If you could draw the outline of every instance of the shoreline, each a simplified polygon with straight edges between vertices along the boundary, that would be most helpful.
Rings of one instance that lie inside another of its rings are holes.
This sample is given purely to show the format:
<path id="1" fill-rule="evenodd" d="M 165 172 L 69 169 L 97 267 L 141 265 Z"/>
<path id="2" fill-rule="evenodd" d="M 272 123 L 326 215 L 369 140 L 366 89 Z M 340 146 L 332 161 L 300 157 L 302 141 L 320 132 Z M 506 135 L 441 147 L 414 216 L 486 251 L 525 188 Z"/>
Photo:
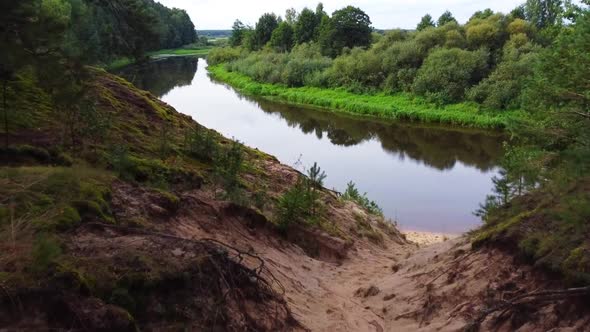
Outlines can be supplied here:
<path id="1" fill-rule="evenodd" d="M 452 104 L 440 107 L 428 102 L 421 98 L 400 94 L 394 95 L 378 94 L 374 95 L 362 94 L 356 94 L 339 89 L 334 89 L 311 87 L 287 87 L 275 84 L 257 82 L 245 75 L 239 73 L 227 71 L 223 64 L 206 66 L 208 73 L 215 79 L 225 83 L 244 94 L 273 101 L 279 101 L 289 104 L 316 107 L 335 112 L 378 119 L 405 120 L 426 123 L 437 123 L 447 125 L 453 125 L 466 128 L 476 128 L 480 129 L 502 131 L 511 120 L 518 119 L 525 119 L 524 113 L 520 111 L 480 111 L 479 106 L 471 103 Z"/>

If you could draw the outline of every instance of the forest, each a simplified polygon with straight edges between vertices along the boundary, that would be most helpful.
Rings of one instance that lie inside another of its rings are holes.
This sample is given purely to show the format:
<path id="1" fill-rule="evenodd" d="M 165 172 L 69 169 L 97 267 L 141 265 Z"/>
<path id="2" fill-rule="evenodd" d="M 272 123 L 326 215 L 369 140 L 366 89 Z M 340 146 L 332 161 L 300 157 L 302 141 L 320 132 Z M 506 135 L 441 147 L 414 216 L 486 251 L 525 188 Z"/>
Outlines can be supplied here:
<path id="1" fill-rule="evenodd" d="M 178 47 L 198 41 L 194 25 L 184 10 L 168 8 L 153 0 L 96 1 L 84 0 L 25 0 L 16 2 L 5 2 L 1 5 L 0 28 L 2 48 L 6 50 L 17 51 L 17 48 L 25 49 L 34 56 L 42 56 L 46 53 L 59 53 L 64 57 L 90 64 L 107 63 L 121 57 L 133 57 L 140 60 L 147 51 Z M 2 64 L 9 67 L 19 56 L 12 59 L 3 59 Z M 2 52 L 4 57 L 16 54 L 12 52 Z"/>

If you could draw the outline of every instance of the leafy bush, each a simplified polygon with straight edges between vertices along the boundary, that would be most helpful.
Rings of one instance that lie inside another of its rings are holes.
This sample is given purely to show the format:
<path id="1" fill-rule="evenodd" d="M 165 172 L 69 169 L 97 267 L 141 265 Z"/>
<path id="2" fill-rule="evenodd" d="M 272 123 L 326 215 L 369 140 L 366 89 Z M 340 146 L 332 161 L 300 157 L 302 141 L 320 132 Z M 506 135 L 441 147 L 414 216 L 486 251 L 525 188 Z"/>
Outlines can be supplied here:
<path id="1" fill-rule="evenodd" d="M 466 91 L 469 87 L 481 80 L 487 68 L 487 62 L 488 56 L 487 52 L 481 50 L 473 52 L 455 48 L 451 49 L 444 49 L 440 48 L 433 51 L 426 59 L 422 67 L 418 70 L 416 78 L 413 85 L 413 91 L 417 94 L 442 104 L 458 102 L 464 99 Z"/>
<path id="2" fill-rule="evenodd" d="M 209 64 L 214 65 L 218 64 L 231 62 L 236 60 L 240 58 L 242 53 L 241 49 L 237 48 L 227 47 L 223 47 L 219 48 L 213 48 L 208 54 L 207 60 Z"/>
<path id="3" fill-rule="evenodd" d="M 380 56 L 374 52 L 370 51 L 366 51 L 360 48 L 353 48 L 350 53 L 341 56 L 334 60 L 333 64 L 329 71 L 330 78 L 333 85 L 338 86 L 350 87 L 359 85 L 367 89 L 372 87 L 374 88 L 379 87 L 383 81 L 382 60 Z"/>

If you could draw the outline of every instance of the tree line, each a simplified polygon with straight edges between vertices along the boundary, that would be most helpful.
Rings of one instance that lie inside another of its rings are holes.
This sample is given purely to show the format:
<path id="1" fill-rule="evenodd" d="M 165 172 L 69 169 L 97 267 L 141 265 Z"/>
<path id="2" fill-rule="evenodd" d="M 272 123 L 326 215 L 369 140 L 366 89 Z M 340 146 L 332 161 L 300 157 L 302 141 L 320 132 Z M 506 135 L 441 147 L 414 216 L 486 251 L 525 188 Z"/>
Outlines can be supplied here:
<path id="1" fill-rule="evenodd" d="M 254 27 L 246 26 L 238 20 L 234 23 L 231 43 L 236 49 L 218 50 L 209 56 L 212 62 L 229 62 L 228 69 L 240 72 L 262 82 L 280 83 L 292 86 L 343 87 L 354 92 L 409 93 L 425 97 L 430 101 L 442 104 L 472 101 L 490 109 L 518 109 L 524 105 L 526 84 L 533 76 L 533 65 L 546 47 L 550 45 L 559 33 L 581 8 L 558 0 L 529 0 L 508 14 L 504 14 L 487 9 L 477 12 L 464 24 L 459 24 L 448 10 L 435 21 L 428 13 L 421 19 L 414 31 L 395 30 L 380 34 L 373 30 L 369 16 L 360 9 L 350 6 L 337 10 L 329 17 L 320 3 L 314 11 L 307 8 L 298 13 L 292 9 L 287 10 L 284 19 L 272 13 L 263 14 Z"/>

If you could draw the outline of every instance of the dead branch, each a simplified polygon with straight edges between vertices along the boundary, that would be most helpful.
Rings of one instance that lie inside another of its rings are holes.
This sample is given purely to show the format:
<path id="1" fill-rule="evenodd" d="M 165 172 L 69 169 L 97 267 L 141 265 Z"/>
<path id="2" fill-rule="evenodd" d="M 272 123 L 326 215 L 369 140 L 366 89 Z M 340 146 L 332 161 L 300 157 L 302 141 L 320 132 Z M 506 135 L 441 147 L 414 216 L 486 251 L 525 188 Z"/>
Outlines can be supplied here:
<path id="1" fill-rule="evenodd" d="M 577 296 L 590 295 L 590 286 L 585 287 L 564 289 L 560 290 L 554 290 L 536 291 L 520 295 L 508 300 L 502 300 L 496 305 L 486 309 L 482 310 L 478 317 L 477 317 L 464 329 L 467 331 L 478 331 L 481 324 L 488 316 L 496 312 L 501 311 L 502 315 L 516 307 L 528 304 L 539 303 L 553 302 Z"/>

